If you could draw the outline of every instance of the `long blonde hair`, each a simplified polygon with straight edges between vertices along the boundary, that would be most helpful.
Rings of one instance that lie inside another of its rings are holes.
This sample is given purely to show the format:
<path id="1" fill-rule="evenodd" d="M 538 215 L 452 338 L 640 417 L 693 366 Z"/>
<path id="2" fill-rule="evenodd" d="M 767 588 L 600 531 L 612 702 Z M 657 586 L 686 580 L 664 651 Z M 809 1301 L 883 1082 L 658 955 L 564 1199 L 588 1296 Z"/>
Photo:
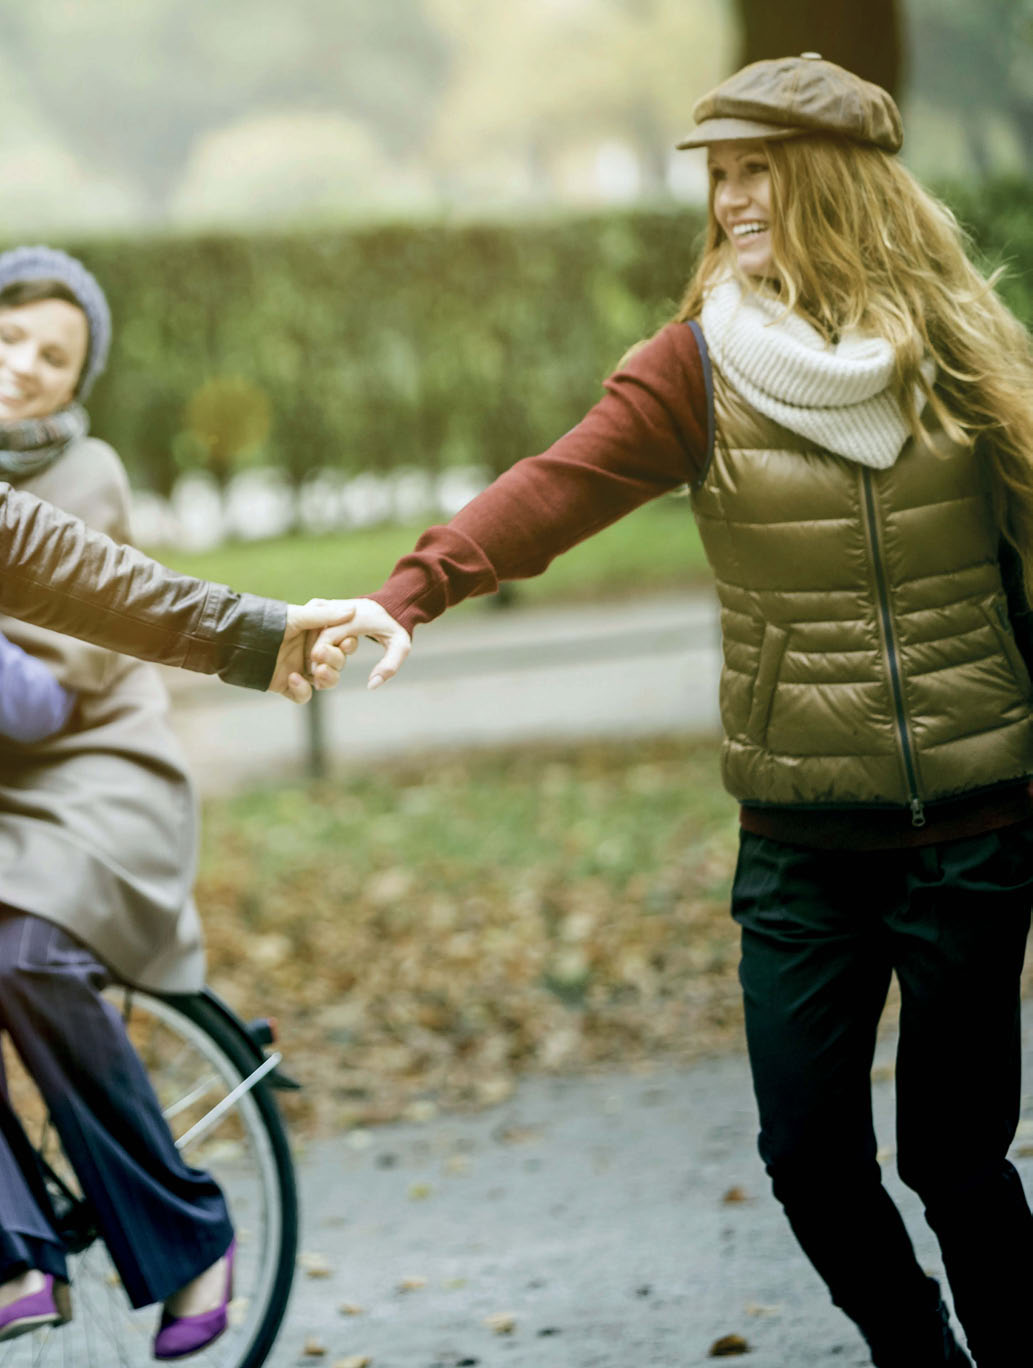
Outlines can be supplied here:
<path id="1" fill-rule="evenodd" d="M 899 161 L 876 148 L 818 136 L 767 142 L 773 209 L 771 231 L 773 264 L 779 281 L 778 297 L 788 310 L 799 311 L 829 339 L 852 328 L 890 340 L 896 355 L 895 387 L 916 436 L 922 435 L 914 395 L 917 385 L 947 433 L 954 441 L 984 450 L 992 464 L 1000 528 L 1021 553 L 1028 585 L 1033 586 L 1033 347 L 1028 333 L 995 293 L 996 274 L 985 279 L 968 256 L 966 237 L 949 208 L 924 189 Z M 702 256 L 677 316 L 682 319 L 698 317 L 708 285 L 736 268 L 733 249 L 714 218 L 712 204 Z M 936 364 L 935 389 L 931 393 L 919 370 L 924 354 Z"/>

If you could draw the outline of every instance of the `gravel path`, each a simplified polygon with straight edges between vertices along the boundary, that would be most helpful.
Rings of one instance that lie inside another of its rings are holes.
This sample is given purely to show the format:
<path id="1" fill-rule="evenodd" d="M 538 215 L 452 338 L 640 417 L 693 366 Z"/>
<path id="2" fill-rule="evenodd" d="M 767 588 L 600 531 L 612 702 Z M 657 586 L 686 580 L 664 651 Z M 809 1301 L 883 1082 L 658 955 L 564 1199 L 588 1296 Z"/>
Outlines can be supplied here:
<path id="1" fill-rule="evenodd" d="M 302 1262 L 286 1327 L 270 1362 L 274 1368 L 300 1364 L 382 1368 L 683 1368 L 708 1362 L 712 1344 L 728 1334 L 745 1338 L 754 1368 L 853 1367 L 869 1363 L 862 1345 L 797 1249 L 756 1156 L 754 1106 L 744 1057 L 732 1055 L 687 1070 L 526 1081 L 510 1100 L 486 1112 L 388 1126 L 313 1145 L 299 1160 L 305 1211 Z M 898 1183 L 892 1161 L 892 1031 L 881 1041 L 874 1086 L 878 1131 L 887 1153 L 886 1182 L 900 1203 L 924 1265 L 938 1273 L 940 1257 L 913 1196 Z M 1033 1176 L 1033 1098 L 1027 1097 L 1014 1153 L 1029 1187 Z M 1027 1070 L 1033 1063 L 1033 1030 L 1026 1029 Z M 320 1357 L 302 1352 L 308 1339 L 325 1351 Z"/>

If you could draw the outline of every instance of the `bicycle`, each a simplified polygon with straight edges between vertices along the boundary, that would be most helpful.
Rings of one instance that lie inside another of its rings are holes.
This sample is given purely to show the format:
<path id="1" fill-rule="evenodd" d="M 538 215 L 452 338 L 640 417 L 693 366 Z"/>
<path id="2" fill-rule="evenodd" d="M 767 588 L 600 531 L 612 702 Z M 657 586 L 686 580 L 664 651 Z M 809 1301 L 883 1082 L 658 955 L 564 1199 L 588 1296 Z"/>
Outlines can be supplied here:
<path id="1" fill-rule="evenodd" d="M 199 1368 L 260 1368 L 270 1353 L 286 1309 L 294 1273 L 298 1232 L 298 1203 L 292 1159 L 274 1091 L 299 1086 L 280 1070 L 281 1054 L 265 1052 L 275 1037 L 270 1021 L 246 1024 L 208 988 L 196 995 L 164 996 L 119 986 L 104 994 L 116 1003 L 157 1094 L 177 1144 L 189 1164 L 211 1171 L 227 1198 L 238 1242 L 229 1330 L 209 1348 L 188 1360 Z M 0 1368 L 48 1368 L 54 1364 L 78 1368 L 138 1368 L 152 1364 L 151 1345 L 157 1314 L 155 1306 L 133 1311 L 110 1262 L 88 1202 L 82 1197 L 33 1083 L 14 1060 L 8 1073 L 9 1096 L 35 1149 L 57 1223 L 68 1250 L 74 1313 L 72 1321 L 0 1344 Z"/>

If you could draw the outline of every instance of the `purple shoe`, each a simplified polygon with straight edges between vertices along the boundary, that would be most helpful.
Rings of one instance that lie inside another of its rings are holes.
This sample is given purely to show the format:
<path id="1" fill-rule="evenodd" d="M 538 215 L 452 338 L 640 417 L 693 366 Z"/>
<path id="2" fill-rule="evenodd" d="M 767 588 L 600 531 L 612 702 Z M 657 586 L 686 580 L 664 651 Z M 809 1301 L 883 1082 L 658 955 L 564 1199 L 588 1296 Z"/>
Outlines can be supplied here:
<path id="1" fill-rule="evenodd" d="M 12 1339 L 22 1334 L 47 1326 L 63 1324 L 71 1317 L 67 1299 L 60 1305 L 62 1292 L 67 1293 L 66 1284 L 55 1290 L 54 1276 L 46 1273 L 44 1286 L 36 1292 L 23 1296 L 0 1310 L 0 1341 Z"/>
<path id="2" fill-rule="evenodd" d="M 226 1252 L 226 1281 L 223 1299 L 219 1306 L 209 1311 L 192 1316 L 176 1317 L 164 1309 L 153 1346 L 153 1356 L 159 1360 L 170 1360 L 182 1358 L 205 1349 L 228 1328 L 228 1306 L 233 1292 L 233 1271 L 236 1243 L 234 1238 Z"/>

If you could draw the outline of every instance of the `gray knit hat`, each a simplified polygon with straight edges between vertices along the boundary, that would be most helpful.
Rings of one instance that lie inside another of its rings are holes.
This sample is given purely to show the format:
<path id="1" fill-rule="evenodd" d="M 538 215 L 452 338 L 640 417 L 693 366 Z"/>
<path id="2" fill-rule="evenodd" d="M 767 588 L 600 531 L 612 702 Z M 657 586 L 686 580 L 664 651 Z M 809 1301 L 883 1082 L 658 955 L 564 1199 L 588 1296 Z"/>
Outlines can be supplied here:
<path id="1" fill-rule="evenodd" d="M 75 393 L 76 399 L 85 400 L 97 378 L 104 371 L 111 339 L 111 320 L 109 307 L 104 293 L 96 279 L 79 260 L 58 249 L 42 245 L 19 247 L 0 253 L 0 291 L 13 284 L 38 280 L 55 280 L 60 282 L 74 295 L 87 319 L 89 336 L 87 354 Z"/>

